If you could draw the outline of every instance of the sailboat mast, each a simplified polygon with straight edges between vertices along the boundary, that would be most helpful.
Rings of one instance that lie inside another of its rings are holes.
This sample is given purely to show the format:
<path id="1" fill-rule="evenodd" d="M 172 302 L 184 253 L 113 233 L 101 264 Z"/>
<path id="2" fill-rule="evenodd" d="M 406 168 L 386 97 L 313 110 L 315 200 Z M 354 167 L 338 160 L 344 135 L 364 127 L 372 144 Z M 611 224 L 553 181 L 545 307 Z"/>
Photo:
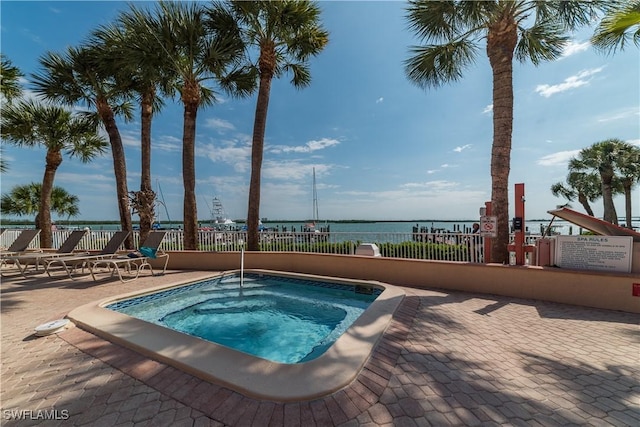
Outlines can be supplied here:
<path id="1" fill-rule="evenodd" d="M 318 212 L 318 205 L 317 194 L 316 183 L 315 166 L 313 169 L 313 219 L 314 223 L 318 221 L 319 217 Z"/>

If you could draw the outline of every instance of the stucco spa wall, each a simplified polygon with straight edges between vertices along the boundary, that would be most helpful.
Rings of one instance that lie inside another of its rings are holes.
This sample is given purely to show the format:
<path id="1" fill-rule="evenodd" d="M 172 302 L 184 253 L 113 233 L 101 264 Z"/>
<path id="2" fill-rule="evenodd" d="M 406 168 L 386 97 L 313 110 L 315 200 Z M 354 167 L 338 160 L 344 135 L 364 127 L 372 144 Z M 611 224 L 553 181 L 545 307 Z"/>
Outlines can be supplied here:
<path id="1" fill-rule="evenodd" d="M 549 267 L 509 266 L 492 264 L 488 265 L 360 256 L 272 252 L 245 252 L 244 267 L 248 269 L 265 269 L 379 281 L 397 285 L 421 288 L 434 288 L 500 295 L 640 313 L 640 297 L 632 296 L 633 283 L 640 284 L 640 274 L 617 274 L 569 270 Z M 191 270 L 232 270 L 240 268 L 240 252 L 201 252 L 185 251 L 181 252 L 170 252 L 169 268 Z"/>

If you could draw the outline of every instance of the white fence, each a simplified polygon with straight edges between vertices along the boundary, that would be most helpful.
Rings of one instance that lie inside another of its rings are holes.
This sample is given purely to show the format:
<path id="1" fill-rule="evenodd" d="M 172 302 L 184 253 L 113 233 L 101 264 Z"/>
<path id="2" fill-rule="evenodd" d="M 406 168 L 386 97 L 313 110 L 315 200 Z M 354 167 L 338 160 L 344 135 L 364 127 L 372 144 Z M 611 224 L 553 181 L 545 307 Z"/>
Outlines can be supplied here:
<path id="1" fill-rule="evenodd" d="M 484 238 L 478 234 L 452 233 L 392 233 L 370 232 L 332 232 L 328 233 L 298 232 L 269 232 L 260 232 L 261 250 L 270 251 L 325 253 L 352 255 L 356 253 L 356 249 L 360 243 L 374 243 L 380 248 L 381 256 L 403 258 L 472 262 L 483 262 L 483 252 Z M 246 232 L 216 231 L 198 231 L 199 250 L 215 252 L 240 251 L 246 242 Z M 89 231 L 77 246 L 76 250 L 101 250 L 116 231 Z M 161 246 L 164 250 L 179 251 L 184 250 L 183 230 L 167 230 L 167 234 Z M 22 230 L 6 230 L 0 237 L 0 246 L 7 248 Z M 58 230 L 53 232 L 53 248 L 58 249 L 72 230 Z M 134 246 L 139 247 L 139 231 L 133 231 Z M 526 244 L 534 244 L 539 236 L 529 235 Z M 31 249 L 40 248 L 39 237 L 30 244 Z"/>

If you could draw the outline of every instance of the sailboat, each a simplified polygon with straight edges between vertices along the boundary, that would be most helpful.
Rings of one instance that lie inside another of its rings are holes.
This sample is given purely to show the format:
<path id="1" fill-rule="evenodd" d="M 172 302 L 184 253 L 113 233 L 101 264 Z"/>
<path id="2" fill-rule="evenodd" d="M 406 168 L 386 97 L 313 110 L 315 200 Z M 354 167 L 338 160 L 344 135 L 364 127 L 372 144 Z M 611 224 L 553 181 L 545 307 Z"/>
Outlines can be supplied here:
<path id="1" fill-rule="evenodd" d="M 323 233 L 328 235 L 330 230 L 328 224 L 324 227 L 319 227 L 318 201 L 316 184 L 316 180 L 315 167 L 313 169 L 312 196 L 313 198 L 312 219 L 303 226 L 303 232 L 318 233 Z"/>

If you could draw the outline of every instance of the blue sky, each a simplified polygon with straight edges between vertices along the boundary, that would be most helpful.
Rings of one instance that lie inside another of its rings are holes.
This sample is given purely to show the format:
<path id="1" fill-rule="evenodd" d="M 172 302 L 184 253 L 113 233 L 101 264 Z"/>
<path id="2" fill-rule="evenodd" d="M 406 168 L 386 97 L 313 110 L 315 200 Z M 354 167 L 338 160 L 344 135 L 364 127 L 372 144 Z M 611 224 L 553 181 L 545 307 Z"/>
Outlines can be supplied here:
<path id="1" fill-rule="evenodd" d="M 405 220 L 414 219 L 474 219 L 491 194 L 490 157 L 492 138 L 492 76 L 484 50 L 461 80 L 437 89 L 421 90 L 406 79 L 402 62 L 408 58 L 409 46 L 418 42 L 406 27 L 405 2 L 357 2 L 321 2 L 323 22 L 331 37 L 328 47 L 311 62 L 312 85 L 304 90 L 294 89 L 286 78 L 273 82 L 265 140 L 260 216 L 272 219 L 306 219 L 312 216 L 312 171 L 315 167 L 320 218 L 325 219 Z M 588 44 L 589 30 L 576 34 L 562 59 L 537 66 L 514 63 L 514 128 L 509 194 L 516 183 L 525 183 L 527 219 L 549 219 L 547 211 L 566 201 L 551 196 L 550 185 L 566 178 L 566 162 L 582 148 L 606 139 L 617 138 L 640 145 L 640 52 L 633 45 L 612 57 L 595 52 Z M 198 218 L 209 219 L 212 197 L 220 197 L 230 218 L 246 218 L 250 163 L 250 147 L 256 96 L 240 100 L 222 98 L 218 104 L 198 111 L 196 158 Z M 39 55 L 79 44 L 95 26 L 108 23 L 127 4 L 118 2 L 33 2 L 1 1 L 1 51 L 27 75 L 37 70 Z M 182 106 L 170 99 L 153 124 L 152 177 L 156 191 L 160 187 L 172 221 L 181 219 L 183 198 L 181 168 Z M 74 159 L 65 158 L 56 175 L 56 184 L 79 197 L 82 220 L 118 219 L 111 153 L 85 165 Z M 9 163 L 10 171 L 2 176 L 1 188 L 3 195 L 14 186 L 42 180 L 45 150 L 17 148 L 3 144 L 3 155 Z M 139 189 L 140 172 L 139 119 L 129 123 L 118 122 L 126 148 L 129 190 Z M 640 189 L 633 190 L 633 216 L 640 215 Z M 618 215 L 624 216 L 624 201 L 616 198 Z M 596 215 L 602 215 L 602 200 L 593 203 Z M 580 204 L 573 202 L 574 209 L 582 211 Z"/>

